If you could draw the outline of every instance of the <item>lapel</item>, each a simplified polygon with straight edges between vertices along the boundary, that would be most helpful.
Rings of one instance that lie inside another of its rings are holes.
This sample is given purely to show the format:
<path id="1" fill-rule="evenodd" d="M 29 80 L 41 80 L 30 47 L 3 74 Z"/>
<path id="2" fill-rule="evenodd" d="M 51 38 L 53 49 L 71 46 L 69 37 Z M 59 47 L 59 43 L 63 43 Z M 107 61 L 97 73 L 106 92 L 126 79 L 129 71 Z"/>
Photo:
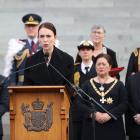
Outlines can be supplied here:
<path id="1" fill-rule="evenodd" d="M 57 68 L 59 70 L 61 70 L 62 66 L 63 68 L 62 61 L 62 60 L 59 52 L 57 48 L 54 47 L 54 48 L 50 62 L 50 64 Z"/>
<path id="2" fill-rule="evenodd" d="M 62 68 L 62 66 L 61 62 L 62 64 L 61 59 L 59 56 L 59 52 L 58 54 L 57 49 L 54 48 L 53 52 L 51 57 L 50 64 L 55 67 L 58 69 L 60 69 L 60 65 Z M 43 49 L 41 49 L 41 50 L 37 52 L 37 54 L 35 58 L 36 60 L 35 59 L 36 63 L 46 62 L 45 61 L 44 56 Z M 46 67 L 46 63 L 44 63 L 43 66 L 42 65 L 39 67 L 45 67 L 43 69 Z M 51 67 L 49 64 L 48 68 L 52 68 Z"/>
<path id="3" fill-rule="evenodd" d="M 81 68 L 81 63 L 78 68 L 78 71 L 84 75 L 87 75 L 85 74 L 84 74 Z"/>
<path id="4" fill-rule="evenodd" d="M 136 90 L 135 94 L 136 92 L 136 96 L 138 99 L 140 103 L 140 88 L 136 87 L 138 86 L 138 81 L 140 81 L 140 72 L 137 72 L 135 76 L 134 74 L 135 78 L 133 78 L 134 80 L 133 79 L 134 83 L 133 81 L 134 85 L 133 88 L 134 86 Z"/>
<path id="5" fill-rule="evenodd" d="M 25 43 L 26 41 L 25 48 L 28 48 L 31 52 L 31 47 L 27 39 L 26 38 Z"/>
<path id="6" fill-rule="evenodd" d="M 33 61 L 36 61 L 36 64 L 43 63 L 43 64 L 40 65 L 37 67 L 38 71 L 40 71 L 41 72 L 42 71 L 42 72 L 45 71 L 47 68 L 46 68 L 46 63 L 45 64 L 44 53 L 43 53 L 43 49 L 40 50 L 40 51 L 37 52 L 36 55 L 35 55 L 36 57 L 34 59 L 36 60 L 33 60 Z M 42 71 L 42 70 L 44 70 Z M 34 62 L 33 63 L 34 63 Z M 44 63 L 43 62 L 44 62 Z"/>
<path id="7" fill-rule="evenodd" d="M 42 64 L 38 67 L 37 68 L 35 73 L 38 73 L 37 77 L 40 77 L 42 82 L 51 85 L 55 84 L 56 82 L 60 80 L 60 76 L 49 64 L 47 68 L 46 63 L 45 63 L 43 64 Z M 60 68 L 60 61 L 61 63 L 59 55 L 56 49 L 54 49 L 54 50 L 51 57 L 50 64 L 54 67 L 59 71 L 62 72 Z M 39 51 L 36 58 L 34 59 L 37 59 L 37 63 L 40 63 L 45 61 L 44 56 L 43 49 Z"/>
<path id="8" fill-rule="evenodd" d="M 94 63 L 93 63 L 91 68 L 88 74 L 91 76 L 91 77 L 96 75 L 96 72 Z"/>
<path id="9" fill-rule="evenodd" d="M 90 70 L 87 75 L 89 75 L 87 76 L 91 76 L 94 75 L 95 77 L 96 73 L 95 66 L 93 62 L 91 69 L 90 67 Z M 86 74 L 83 73 L 81 67 L 81 63 L 78 68 L 78 71 L 84 75 L 86 75 Z"/>

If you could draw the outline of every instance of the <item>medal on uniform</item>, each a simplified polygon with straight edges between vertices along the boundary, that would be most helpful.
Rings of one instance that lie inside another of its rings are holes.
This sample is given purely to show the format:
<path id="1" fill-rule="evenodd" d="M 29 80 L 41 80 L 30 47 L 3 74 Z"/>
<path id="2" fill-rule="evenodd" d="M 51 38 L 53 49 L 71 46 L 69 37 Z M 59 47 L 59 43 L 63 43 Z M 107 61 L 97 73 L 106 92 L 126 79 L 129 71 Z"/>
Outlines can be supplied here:
<path id="1" fill-rule="evenodd" d="M 101 97 L 100 101 L 101 103 L 105 103 L 106 101 L 106 100 L 104 96 L 105 96 L 103 84 L 102 83 L 100 87 L 99 88 L 99 89 L 101 92 L 102 99 Z"/>
<path id="2" fill-rule="evenodd" d="M 105 95 L 104 91 L 101 92 L 101 95 L 102 99 L 101 97 L 100 102 L 104 104 L 106 102 Z M 103 86 L 103 88 L 104 88 L 104 87 Z"/>

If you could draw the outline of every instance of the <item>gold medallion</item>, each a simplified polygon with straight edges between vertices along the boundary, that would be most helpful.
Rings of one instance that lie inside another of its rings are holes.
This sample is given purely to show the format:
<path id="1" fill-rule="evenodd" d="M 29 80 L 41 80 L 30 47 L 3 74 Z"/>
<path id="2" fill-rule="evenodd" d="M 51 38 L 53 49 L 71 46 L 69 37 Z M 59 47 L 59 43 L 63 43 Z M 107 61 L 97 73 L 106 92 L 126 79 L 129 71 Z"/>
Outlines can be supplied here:
<path id="1" fill-rule="evenodd" d="M 115 79 L 113 83 L 110 87 L 106 92 L 102 91 L 100 92 L 95 85 L 93 81 L 93 77 L 90 81 L 91 84 L 97 94 L 102 97 L 100 100 L 100 101 L 103 105 L 104 103 L 111 104 L 113 103 L 113 99 L 111 97 L 105 98 L 105 97 L 113 88 L 117 82 L 119 80 Z"/>

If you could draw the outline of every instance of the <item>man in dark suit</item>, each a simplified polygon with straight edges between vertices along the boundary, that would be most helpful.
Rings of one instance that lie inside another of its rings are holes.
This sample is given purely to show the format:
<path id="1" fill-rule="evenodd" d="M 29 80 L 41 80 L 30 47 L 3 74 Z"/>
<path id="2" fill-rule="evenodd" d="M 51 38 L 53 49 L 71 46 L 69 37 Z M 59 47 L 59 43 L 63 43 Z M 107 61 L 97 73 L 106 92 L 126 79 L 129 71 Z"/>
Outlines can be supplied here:
<path id="1" fill-rule="evenodd" d="M 8 93 L 6 88 L 5 77 L 1 75 L 0 76 L 0 140 L 2 140 L 3 133 L 2 124 L 2 117 L 6 111 L 7 112 L 9 109 L 9 97 L 7 93 Z"/>
<path id="2" fill-rule="evenodd" d="M 9 42 L 9 50 L 11 49 L 14 51 L 9 51 L 8 50 L 9 54 L 7 54 L 7 56 L 8 62 L 6 59 L 6 63 L 8 63 L 8 66 L 7 65 L 4 71 L 4 74 L 6 77 L 13 73 L 17 71 L 19 71 L 18 73 L 14 74 L 11 75 L 10 80 L 10 85 L 22 85 L 24 80 L 24 71 L 26 59 L 34 54 L 40 50 L 40 46 L 39 45 L 37 36 L 38 34 L 38 29 L 39 25 L 42 20 L 42 19 L 39 15 L 31 13 L 23 16 L 22 21 L 24 24 L 24 28 L 27 35 L 27 39 L 11 40 Z M 10 60 L 9 60 L 9 56 L 12 56 Z M 15 53 L 11 55 L 12 52 L 14 52 Z M 9 61 L 10 61 L 12 62 L 10 64 Z M 12 68 L 12 69 L 9 68 L 13 67 Z"/>
<path id="3" fill-rule="evenodd" d="M 130 76 L 128 78 L 126 85 L 126 87 L 128 91 L 129 106 L 129 110 L 127 112 L 125 116 L 126 116 L 126 130 L 128 137 L 129 135 L 129 140 L 140 140 L 140 83 L 139 85 L 140 79 L 140 72 L 137 72 L 137 73 Z"/>

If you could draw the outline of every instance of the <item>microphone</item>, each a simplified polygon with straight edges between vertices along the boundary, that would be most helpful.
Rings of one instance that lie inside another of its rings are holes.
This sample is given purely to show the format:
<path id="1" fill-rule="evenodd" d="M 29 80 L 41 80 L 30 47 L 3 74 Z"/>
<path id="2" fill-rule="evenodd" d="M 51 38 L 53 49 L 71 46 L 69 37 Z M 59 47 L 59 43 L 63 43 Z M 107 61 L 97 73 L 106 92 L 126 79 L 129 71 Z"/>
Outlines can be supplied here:
<path id="1" fill-rule="evenodd" d="M 55 72 L 56 72 L 70 85 L 74 90 L 76 95 L 78 95 L 83 101 L 88 102 L 91 104 L 91 103 L 90 100 L 91 101 L 102 109 L 107 113 L 115 120 L 117 120 L 117 118 L 107 110 L 93 98 L 91 97 L 84 91 L 79 87 L 76 86 L 67 79 L 61 72 L 50 63 L 48 65 L 50 65 L 51 68 L 55 70 Z M 45 63 L 47 64 L 48 62 L 48 60 L 49 54 L 47 53 L 44 54 Z M 83 92 L 81 93 L 84 94 L 87 98 L 88 96 L 89 101 L 83 97 L 79 92 Z"/>
<path id="2" fill-rule="evenodd" d="M 46 63 L 48 62 L 49 53 L 45 52 L 44 54 L 44 58 Z"/>

